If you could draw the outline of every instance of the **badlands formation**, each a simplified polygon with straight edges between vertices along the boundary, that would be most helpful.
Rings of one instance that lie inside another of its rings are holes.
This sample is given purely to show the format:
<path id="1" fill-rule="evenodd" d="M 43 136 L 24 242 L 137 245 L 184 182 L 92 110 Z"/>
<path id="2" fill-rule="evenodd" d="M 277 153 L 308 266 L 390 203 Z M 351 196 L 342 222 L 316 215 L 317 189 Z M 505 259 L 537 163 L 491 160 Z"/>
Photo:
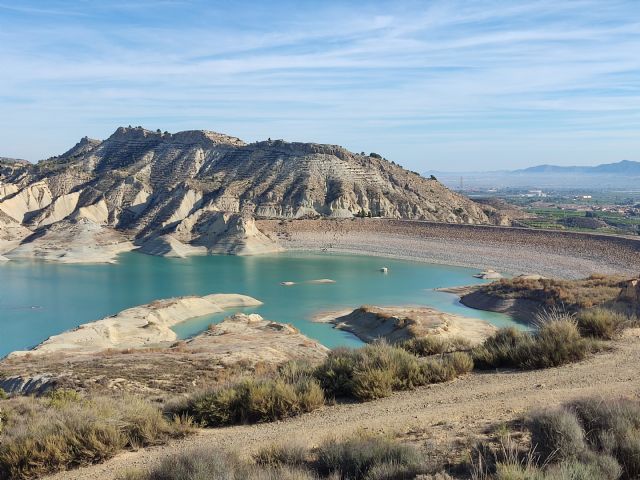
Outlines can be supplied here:
<path id="1" fill-rule="evenodd" d="M 104 142 L 85 138 L 64 154 L 35 164 L 0 158 L 0 255 L 7 257 L 34 257 L 65 262 L 103 262 L 112 260 L 118 253 L 139 247 L 142 253 L 180 257 L 197 254 L 226 253 L 242 255 L 280 251 L 274 240 L 257 229 L 254 218 L 287 219 L 309 217 L 351 218 L 360 213 L 378 217 L 472 224 L 509 223 L 496 212 L 450 191 L 436 180 L 424 178 L 374 154 L 354 154 L 339 146 L 267 140 L 249 145 L 234 137 L 206 131 L 187 131 L 174 134 L 149 131 L 142 128 L 120 128 Z"/>

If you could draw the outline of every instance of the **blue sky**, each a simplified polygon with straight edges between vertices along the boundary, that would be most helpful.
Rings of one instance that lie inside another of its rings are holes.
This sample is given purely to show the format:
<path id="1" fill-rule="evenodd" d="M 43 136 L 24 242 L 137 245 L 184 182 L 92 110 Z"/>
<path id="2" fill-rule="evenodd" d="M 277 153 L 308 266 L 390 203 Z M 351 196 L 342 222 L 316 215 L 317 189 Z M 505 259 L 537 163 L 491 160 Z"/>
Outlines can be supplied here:
<path id="1" fill-rule="evenodd" d="M 640 1 L 593 0 L 364 2 L 300 1 L 245 2 L 192 0 L 0 1 L 0 155 L 35 160 L 63 152 L 83 136 L 106 138 L 120 125 L 138 125 L 165 130 L 206 129 L 224 132 L 252 141 L 270 138 L 340 144 L 354 151 L 375 151 L 416 171 L 515 168 L 541 163 L 594 164 L 628 159 L 640 160 Z"/>

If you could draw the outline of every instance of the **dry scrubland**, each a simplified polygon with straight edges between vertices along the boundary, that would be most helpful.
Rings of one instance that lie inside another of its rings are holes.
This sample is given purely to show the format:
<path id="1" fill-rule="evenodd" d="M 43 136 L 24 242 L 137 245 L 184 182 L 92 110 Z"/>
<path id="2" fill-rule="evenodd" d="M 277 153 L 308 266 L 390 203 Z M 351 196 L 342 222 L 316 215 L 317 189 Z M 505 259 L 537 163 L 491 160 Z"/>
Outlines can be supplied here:
<path id="1" fill-rule="evenodd" d="M 408 391 L 444 383 L 475 370 L 474 375 L 504 367 L 525 370 L 550 368 L 570 364 L 616 347 L 607 338 L 619 338 L 625 329 L 638 325 L 635 318 L 601 309 L 591 309 L 574 316 L 556 313 L 542 319 L 539 330 L 529 334 L 511 329 L 502 330 L 474 348 L 457 339 L 413 339 L 392 345 L 377 343 L 358 349 L 336 349 L 320 364 L 288 362 L 269 375 L 249 375 L 237 382 L 223 384 L 175 398 L 146 400 L 125 395 L 108 398 L 58 389 L 42 398 L 18 397 L 1 401 L 2 429 L 0 436 L 0 474 L 7 478 L 34 478 L 42 474 L 104 461 L 121 451 L 160 444 L 191 433 L 195 428 L 272 422 L 315 411 L 330 411 L 337 405 L 388 398 L 398 391 Z M 314 449 L 298 450 L 298 460 L 289 460 L 296 452 L 260 451 L 255 462 L 201 450 L 194 454 L 175 451 L 160 465 L 153 465 L 150 470 L 127 472 L 127 479 L 199 479 L 202 475 L 228 471 L 227 478 L 413 478 L 418 474 L 449 474 L 462 479 L 481 472 L 487 478 L 632 478 L 636 471 L 634 443 L 640 427 L 640 408 L 634 401 L 613 402 L 609 399 L 602 404 L 594 401 L 568 405 L 564 410 L 538 413 L 516 428 L 514 424 L 486 437 L 481 445 L 453 448 L 454 456 L 439 457 L 392 440 L 370 437 L 324 443 Z M 587 471 L 592 477 L 571 477 L 570 472 Z M 546 450 L 536 446 L 543 437 Z M 473 377 L 465 377 L 455 382 L 463 384 Z M 604 432 L 599 436 L 593 433 L 596 426 Z M 559 447 L 547 449 L 552 439 Z"/>
<path id="2" fill-rule="evenodd" d="M 583 278 L 594 273 L 607 274 L 637 275 L 640 270 L 640 239 L 566 232 L 549 232 L 515 228 L 434 223 L 417 221 L 366 218 L 362 219 L 322 220 L 297 220 L 293 221 L 263 220 L 255 222 L 259 229 L 278 241 L 286 250 L 323 251 L 340 253 L 367 254 L 483 269 L 492 268 L 498 271 L 516 274 L 535 273 L 558 278 Z"/>

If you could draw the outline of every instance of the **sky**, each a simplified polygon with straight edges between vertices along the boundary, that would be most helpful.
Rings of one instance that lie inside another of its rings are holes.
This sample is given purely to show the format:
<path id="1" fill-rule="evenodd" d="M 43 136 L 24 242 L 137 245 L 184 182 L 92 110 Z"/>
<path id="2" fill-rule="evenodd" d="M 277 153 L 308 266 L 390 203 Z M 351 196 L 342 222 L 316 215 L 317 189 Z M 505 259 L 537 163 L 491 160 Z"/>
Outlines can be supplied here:
<path id="1" fill-rule="evenodd" d="M 376 152 L 415 171 L 440 170 L 451 171 L 509 169 L 544 163 L 585 165 L 640 159 L 640 1 L 593 0 L 485 1 L 325 1 L 88 0 L 60 1 L 0 0 L 0 155 L 37 161 L 66 151 L 82 137 L 106 138 L 121 124 L 172 131 L 204 129 L 235 135 L 249 142 L 269 138 L 339 144 L 353 151 Z"/>

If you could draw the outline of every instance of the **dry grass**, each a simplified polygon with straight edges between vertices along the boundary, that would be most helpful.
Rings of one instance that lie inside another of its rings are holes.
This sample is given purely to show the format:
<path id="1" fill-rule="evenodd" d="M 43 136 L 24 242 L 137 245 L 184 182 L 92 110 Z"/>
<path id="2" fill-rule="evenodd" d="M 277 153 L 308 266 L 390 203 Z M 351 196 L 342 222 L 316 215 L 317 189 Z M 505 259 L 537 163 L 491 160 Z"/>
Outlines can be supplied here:
<path id="1" fill-rule="evenodd" d="M 47 398 L 19 397 L 3 401 L 1 408 L 6 416 L 6 425 L 0 436 L 0 478 L 24 479 L 37 477 L 53 472 L 104 461 L 124 449 L 133 449 L 162 443 L 172 437 L 184 435 L 191 430 L 189 422 L 167 420 L 159 409 L 138 398 L 126 396 L 117 399 L 104 397 L 82 398 L 73 392 L 55 392 Z"/>
<path id="2" fill-rule="evenodd" d="M 237 480 L 306 480 L 317 479 L 338 480 L 342 479 L 357 480 L 395 480 L 414 479 L 417 475 L 428 473 L 430 468 L 426 459 L 428 455 L 416 447 L 398 442 L 390 438 L 371 436 L 358 436 L 348 439 L 327 441 L 315 449 L 308 449 L 296 445 L 290 446 L 269 447 L 257 455 L 255 462 L 242 460 L 236 455 L 226 453 L 214 448 L 194 450 L 175 457 L 165 459 L 160 465 L 148 472 L 131 472 L 123 476 L 121 480 L 195 480 L 214 479 Z"/>
<path id="3" fill-rule="evenodd" d="M 618 338 L 624 329 L 630 327 L 638 325 L 638 319 L 609 309 L 597 307 L 591 309 L 581 310 L 576 316 L 577 325 L 581 333 L 585 336 L 606 340 L 612 340 Z"/>

